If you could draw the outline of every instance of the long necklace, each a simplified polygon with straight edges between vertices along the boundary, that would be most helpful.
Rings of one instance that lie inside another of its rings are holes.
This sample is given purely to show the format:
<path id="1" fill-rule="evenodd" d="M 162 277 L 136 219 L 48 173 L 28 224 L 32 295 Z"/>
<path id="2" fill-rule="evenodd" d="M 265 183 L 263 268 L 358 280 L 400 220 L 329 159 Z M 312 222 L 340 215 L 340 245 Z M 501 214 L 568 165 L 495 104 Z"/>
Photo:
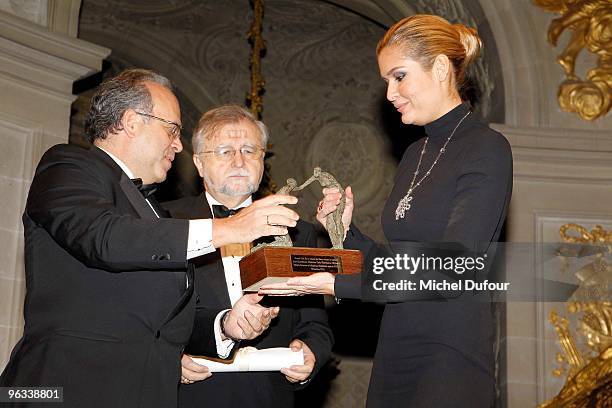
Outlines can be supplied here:
<path id="1" fill-rule="evenodd" d="M 420 168 L 422 161 L 428 142 L 428 136 L 425 140 L 420 155 L 416 170 L 414 173 L 410 186 L 406 194 L 398 203 L 395 213 L 396 220 L 404 218 L 405 214 L 411 207 L 413 197 L 412 193 L 430 174 L 432 170 L 436 165 L 441 156 L 446 150 L 448 144 L 456 131 L 463 121 L 471 112 L 469 110 L 457 124 L 447 139 L 442 147 L 441 147 L 437 156 L 430 167 L 420 179 L 415 183 L 416 179 L 420 172 Z"/>

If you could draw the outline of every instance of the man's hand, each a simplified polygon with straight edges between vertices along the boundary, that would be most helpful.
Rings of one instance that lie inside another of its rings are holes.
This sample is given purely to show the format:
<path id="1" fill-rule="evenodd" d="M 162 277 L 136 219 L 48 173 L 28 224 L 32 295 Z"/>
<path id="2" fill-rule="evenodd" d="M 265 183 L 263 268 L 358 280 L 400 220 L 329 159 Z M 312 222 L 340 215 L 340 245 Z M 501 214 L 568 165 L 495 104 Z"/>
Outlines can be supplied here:
<path id="1" fill-rule="evenodd" d="M 213 219 L 212 236 L 212 242 L 215 248 L 229 244 L 242 243 L 251 242 L 263 236 L 288 234 L 287 227 L 294 227 L 297 223 L 299 216 L 296 212 L 283 206 L 287 204 L 297 204 L 297 198 L 289 195 L 272 195 L 256 201 L 233 216 L 228 218 L 217 219 Z"/>
<path id="2" fill-rule="evenodd" d="M 328 215 L 335 211 L 340 203 L 341 195 L 337 188 L 328 187 L 323 189 L 324 198 L 319 203 L 316 214 L 316 218 L 326 229 L 326 220 Z M 354 207 L 354 196 L 351 187 L 347 186 L 345 190 L 345 207 L 341 218 L 345 229 L 345 235 L 348 230 L 352 219 L 352 215 Z"/>
<path id="3" fill-rule="evenodd" d="M 226 316 L 221 323 L 222 327 L 222 337 L 229 338 L 236 340 L 249 340 L 258 336 L 269 327 L 271 320 L 277 316 L 279 312 L 279 307 L 266 308 L 258 304 L 263 297 L 256 294 L 249 294 L 241 297 Z"/>
<path id="4" fill-rule="evenodd" d="M 314 369 L 316 357 L 306 343 L 298 339 L 294 339 L 289 346 L 293 351 L 298 351 L 302 348 L 304 355 L 304 365 L 293 365 L 289 367 L 282 368 L 280 371 L 284 374 L 289 382 L 294 383 L 306 380 L 311 374 Z"/>
<path id="5" fill-rule="evenodd" d="M 181 384 L 191 384 L 197 381 L 200 381 L 210 377 L 212 374 L 207 367 L 196 363 L 189 355 L 183 354 L 181 361 Z"/>
<path id="6" fill-rule="evenodd" d="M 261 295 L 294 296 L 299 295 L 312 294 L 335 295 L 335 276 L 327 272 L 319 272 L 307 276 L 293 277 L 282 283 L 275 283 L 267 284 L 261 287 L 258 292 Z"/>

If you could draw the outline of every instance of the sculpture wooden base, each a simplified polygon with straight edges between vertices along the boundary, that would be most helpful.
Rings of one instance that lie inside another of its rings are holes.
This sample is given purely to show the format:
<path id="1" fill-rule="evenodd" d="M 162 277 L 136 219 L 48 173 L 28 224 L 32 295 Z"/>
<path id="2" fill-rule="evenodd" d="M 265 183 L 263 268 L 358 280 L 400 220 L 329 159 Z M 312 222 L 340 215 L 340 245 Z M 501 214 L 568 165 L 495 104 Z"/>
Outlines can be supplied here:
<path id="1" fill-rule="evenodd" d="M 357 250 L 345 250 L 314 248 L 290 247 L 273 247 L 269 246 L 260 249 L 242 258 L 239 264 L 243 291 L 250 292 L 257 291 L 262 285 L 272 283 L 280 283 L 286 281 L 289 277 L 304 276 L 319 272 L 329 272 L 335 274 L 352 274 L 361 272 L 363 261 L 361 252 Z"/>

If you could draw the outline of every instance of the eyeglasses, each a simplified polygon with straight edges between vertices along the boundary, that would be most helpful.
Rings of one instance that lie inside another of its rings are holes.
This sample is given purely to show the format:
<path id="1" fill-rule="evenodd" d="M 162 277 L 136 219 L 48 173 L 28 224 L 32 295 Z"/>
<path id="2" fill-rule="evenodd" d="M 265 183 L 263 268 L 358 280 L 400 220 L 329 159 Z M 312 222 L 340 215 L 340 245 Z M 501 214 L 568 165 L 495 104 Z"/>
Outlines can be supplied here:
<path id="1" fill-rule="evenodd" d="M 164 127 L 172 141 L 180 137 L 182 128 L 182 126 L 174 122 L 149 114 L 141 112 L 134 111 L 139 115 L 155 119 L 169 125 L 172 125 L 170 129 Z"/>
<path id="2" fill-rule="evenodd" d="M 230 147 L 221 147 L 213 150 L 207 151 L 203 151 L 197 154 L 211 154 L 218 160 L 226 162 L 233 160 L 237 152 L 239 151 L 243 158 L 247 160 L 256 160 L 260 159 L 263 155 L 265 149 L 257 146 L 252 146 L 246 145 L 241 147 L 237 150 Z"/>

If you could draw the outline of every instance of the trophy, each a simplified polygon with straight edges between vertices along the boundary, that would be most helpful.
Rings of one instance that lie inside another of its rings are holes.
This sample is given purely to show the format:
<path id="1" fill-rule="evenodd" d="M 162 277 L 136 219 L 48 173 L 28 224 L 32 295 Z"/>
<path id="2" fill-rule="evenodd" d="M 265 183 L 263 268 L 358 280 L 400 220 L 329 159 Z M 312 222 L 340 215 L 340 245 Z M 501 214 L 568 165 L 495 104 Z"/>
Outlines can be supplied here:
<path id="1" fill-rule="evenodd" d="M 275 237 L 273 242 L 259 244 L 252 249 L 250 254 L 240 260 L 240 272 L 243 290 L 249 292 L 257 291 L 263 285 L 274 283 L 282 283 L 291 277 L 304 276 L 319 272 L 327 272 L 335 274 L 351 274 L 361 272 L 363 261 L 361 252 L 357 250 L 343 250 L 344 228 L 341 217 L 345 206 L 345 193 L 342 187 L 332 175 L 315 166 L 313 175 L 299 186 L 294 178 L 287 179 L 287 184 L 276 193 L 285 195 L 301 190 L 316 181 L 323 187 L 336 187 L 342 194 L 341 202 L 335 211 L 327 216 L 326 226 L 332 245 L 332 249 L 294 247 L 289 234 Z"/>

